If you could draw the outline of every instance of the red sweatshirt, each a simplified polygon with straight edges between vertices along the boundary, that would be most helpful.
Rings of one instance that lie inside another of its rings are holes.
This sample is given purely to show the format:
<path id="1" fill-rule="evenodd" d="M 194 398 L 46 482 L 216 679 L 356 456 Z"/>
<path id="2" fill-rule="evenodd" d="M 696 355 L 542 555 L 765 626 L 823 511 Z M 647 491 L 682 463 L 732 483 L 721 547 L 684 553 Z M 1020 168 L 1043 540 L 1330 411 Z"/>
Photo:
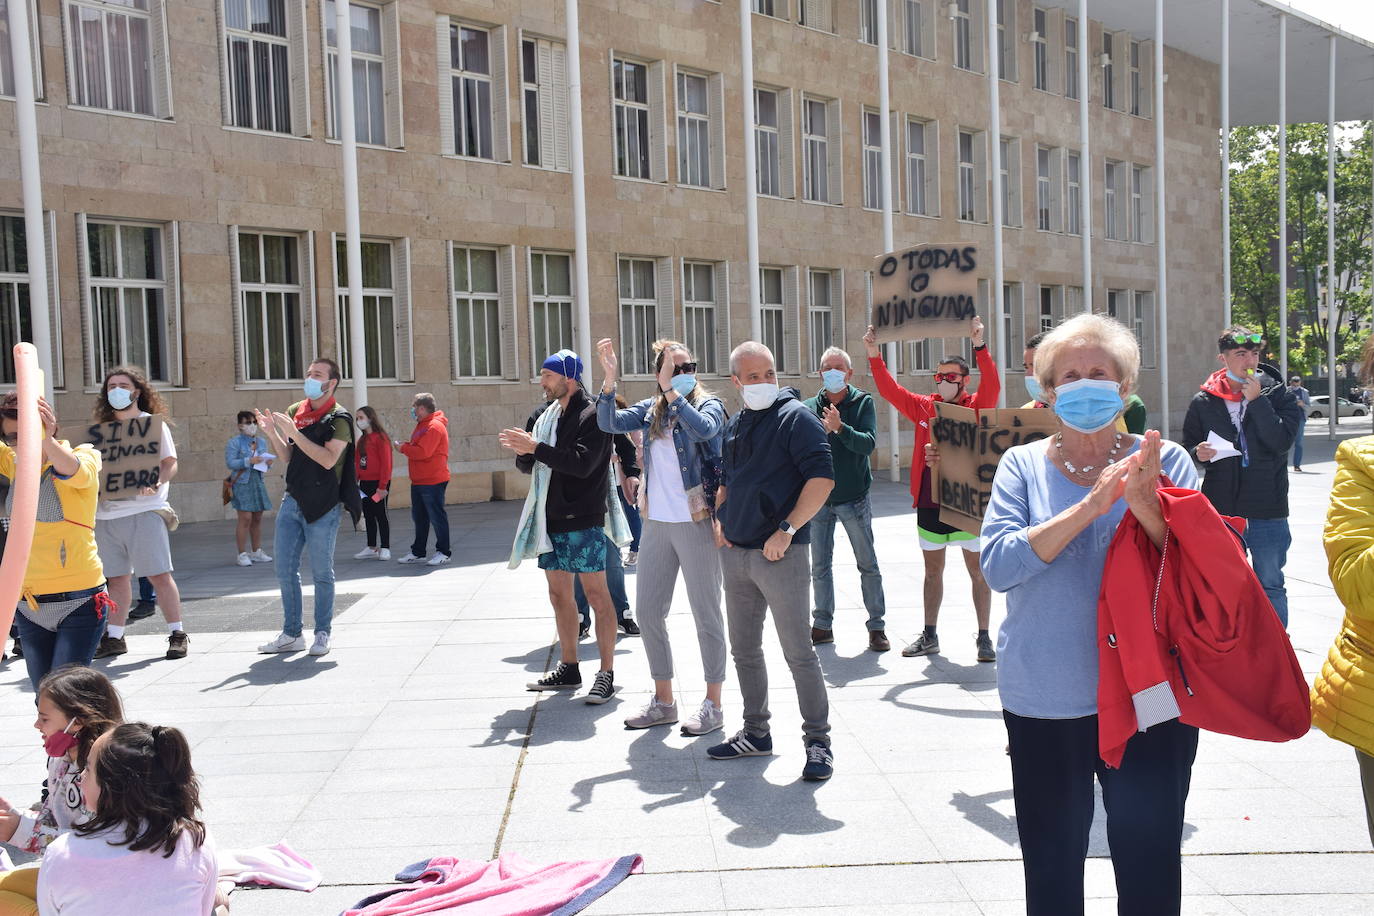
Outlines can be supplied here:
<path id="1" fill-rule="evenodd" d="M 929 440 L 929 421 L 935 417 L 935 403 L 943 400 L 938 394 L 926 395 L 913 393 L 898 383 L 891 375 L 881 357 L 869 358 L 869 364 L 879 394 L 915 424 L 915 439 L 911 477 L 911 490 L 914 507 L 934 508 L 939 505 L 932 499 L 928 470 L 924 462 L 924 448 Z M 981 375 L 980 387 L 976 393 L 971 394 L 966 390 L 957 403 L 961 406 L 977 409 L 984 409 L 996 407 L 1000 391 L 1000 378 L 993 358 L 985 346 L 974 350 L 977 365 Z"/>
<path id="2" fill-rule="evenodd" d="M 385 436 L 374 432 L 365 432 L 361 438 L 355 451 L 356 476 L 359 481 L 375 481 L 379 483 L 378 489 L 389 490 L 393 467 L 392 445 Z"/>
<path id="3" fill-rule="evenodd" d="M 449 482 L 450 478 L 448 463 L 449 441 L 448 420 L 442 411 L 435 412 L 418 421 L 409 441 L 400 445 L 400 451 L 408 460 L 410 482 L 415 485 L 430 485 Z"/>

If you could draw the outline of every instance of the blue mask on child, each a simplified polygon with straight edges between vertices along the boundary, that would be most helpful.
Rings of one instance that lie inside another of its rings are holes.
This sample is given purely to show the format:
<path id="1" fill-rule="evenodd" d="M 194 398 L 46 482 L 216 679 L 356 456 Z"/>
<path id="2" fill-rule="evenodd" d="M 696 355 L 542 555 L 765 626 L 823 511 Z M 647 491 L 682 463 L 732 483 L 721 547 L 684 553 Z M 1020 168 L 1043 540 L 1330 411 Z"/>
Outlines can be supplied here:
<path id="1" fill-rule="evenodd" d="M 693 391 L 697 385 L 697 380 L 695 374 L 680 374 L 672 377 L 670 385 L 678 394 L 685 397 Z"/>
<path id="2" fill-rule="evenodd" d="M 324 393 L 324 384 L 316 379 L 307 377 L 304 381 L 303 386 L 304 392 L 309 399 L 314 400 L 320 398 Z"/>
<path id="3" fill-rule="evenodd" d="M 1118 382 L 1102 379 L 1081 379 L 1056 387 L 1053 408 L 1056 414 L 1065 425 L 1079 432 L 1087 434 L 1096 432 L 1110 425 L 1125 407 Z"/>
<path id="4" fill-rule="evenodd" d="M 845 378 L 846 374 L 846 370 L 832 369 L 823 371 L 821 374 L 824 386 L 827 391 L 833 394 L 837 394 L 846 389 L 847 385 Z"/>
<path id="5" fill-rule="evenodd" d="M 1032 374 L 1028 373 L 1025 377 L 1025 387 L 1028 394 L 1034 401 L 1043 402 L 1043 389 L 1037 378 Z"/>

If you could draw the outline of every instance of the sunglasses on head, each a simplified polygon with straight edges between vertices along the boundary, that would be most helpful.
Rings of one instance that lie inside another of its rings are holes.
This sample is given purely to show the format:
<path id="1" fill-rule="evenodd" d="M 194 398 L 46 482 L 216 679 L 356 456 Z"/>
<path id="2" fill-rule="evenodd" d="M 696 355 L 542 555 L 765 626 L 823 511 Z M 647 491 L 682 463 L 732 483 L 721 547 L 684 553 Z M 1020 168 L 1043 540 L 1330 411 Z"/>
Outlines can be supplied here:
<path id="1" fill-rule="evenodd" d="M 938 372 L 933 375 L 936 382 L 946 382 L 957 383 L 961 382 L 964 377 L 962 373 L 954 372 L 940 373 Z"/>
<path id="2" fill-rule="evenodd" d="M 675 365 L 673 375 L 691 374 L 695 374 L 698 366 L 697 362 L 690 362 L 690 361 Z"/>
<path id="3" fill-rule="evenodd" d="M 1239 333 L 1230 335 L 1229 339 L 1235 346 L 1249 350 L 1259 349 L 1264 339 L 1261 334 L 1242 334 Z"/>

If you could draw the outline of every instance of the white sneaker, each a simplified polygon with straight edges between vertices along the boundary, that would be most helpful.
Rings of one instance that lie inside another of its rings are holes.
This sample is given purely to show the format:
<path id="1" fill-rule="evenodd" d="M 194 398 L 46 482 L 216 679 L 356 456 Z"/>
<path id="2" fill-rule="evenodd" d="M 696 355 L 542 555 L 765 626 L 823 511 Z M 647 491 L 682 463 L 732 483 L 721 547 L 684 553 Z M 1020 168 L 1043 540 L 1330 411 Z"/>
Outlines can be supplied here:
<path id="1" fill-rule="evenodd" d="M 688 736 L 698 736 L 708 734 L 723 727 L 723 711 L 708 698 L 704 700 L 698 710 L 687 717 L 682 726 L 682 734 Z"/>
<path id="2" fill-rule="evenodd" d="M 378 554 L 378 549 L 371 547 L 366 547 L 352 557 L 357 560 L 370 559 L 376 558 Z"/>
<path id="3" fill-rule="evenodd" d="M 283 632 L 278 635 L 273 641 L 258 647 L 258 652 L 264 654 L 282 653 L 302 651 L 307 647 L 304 636 L 291 637 Z"/>
<path id="4" fill-rule="evenodd" d="M 315 633 L 313 642 L 307 653 L 312 656 L 322 656 L 328 654 L 330 650 L 330 634 L 325 632 Z"/>
<path id="5" fill-rule="evenodd" d="M 381 548 L 378 553 L 377 558 L 382 561 L 388 561 L 392 559 L 391 551 L 387 548 Z"/>
<path id="6" fill-rule="evenodd" d="M 408 550 L 405 555 L 397 560 L 398 563 L 403 564 L 411 564 L 420 562 L 424 562 L 424 558 L 415 555 Z"/>
<path id="7" fill-rule="evenodd" d="M 250 556 L 247 552 L 240 552 L 237 557 L 236 564 L 241 567 L 248 567 L 252 565 L 252 560 Z"/>
<path id="8" fill-rule="evenodd" d="M 248 554 L 250 558 L 253 562 L 258 562 L 263 563 L 268 562 L 272 562 L 273 558 L 265 553 L 261 548 L 260 548 Z"/>
<path id="9" fill-rule="evenodd" d="M 443 565 L 450 561 L 450 557 L 442 553 L 436 551 L 427 561 L 427 565 L 433 567 Z"/>
<path id="10" fill-rule="evenodd" d="M 630 549 L 627 553 L 622 565 L 627 566 L 637 566 L 637 560 L 638 552 Z"/>

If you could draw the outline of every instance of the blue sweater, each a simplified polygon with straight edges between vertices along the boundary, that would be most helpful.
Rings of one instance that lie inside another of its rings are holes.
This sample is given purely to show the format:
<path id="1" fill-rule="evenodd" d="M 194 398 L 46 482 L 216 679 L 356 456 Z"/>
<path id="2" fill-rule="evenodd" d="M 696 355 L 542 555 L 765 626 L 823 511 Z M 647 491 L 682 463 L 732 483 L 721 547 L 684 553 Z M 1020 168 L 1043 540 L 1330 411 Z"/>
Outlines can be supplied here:
<path id="1" fill-rule="evenodd" d="M 782 388 L 773 404 L 763 410 L 741 410 L 726 425 L 723 446 L 723 481 L 727 498 L 717 511 L 725 538 L 737 547 L 760 549 L 794 507 L 806 480 L 817 478 L 834 479 L 830 448 L 824 428 L 815 413 L 804 406 L 794 388 Z M 809 524 L 801 527 L 792 538 L 792 543 L 809 544 Z"/>

